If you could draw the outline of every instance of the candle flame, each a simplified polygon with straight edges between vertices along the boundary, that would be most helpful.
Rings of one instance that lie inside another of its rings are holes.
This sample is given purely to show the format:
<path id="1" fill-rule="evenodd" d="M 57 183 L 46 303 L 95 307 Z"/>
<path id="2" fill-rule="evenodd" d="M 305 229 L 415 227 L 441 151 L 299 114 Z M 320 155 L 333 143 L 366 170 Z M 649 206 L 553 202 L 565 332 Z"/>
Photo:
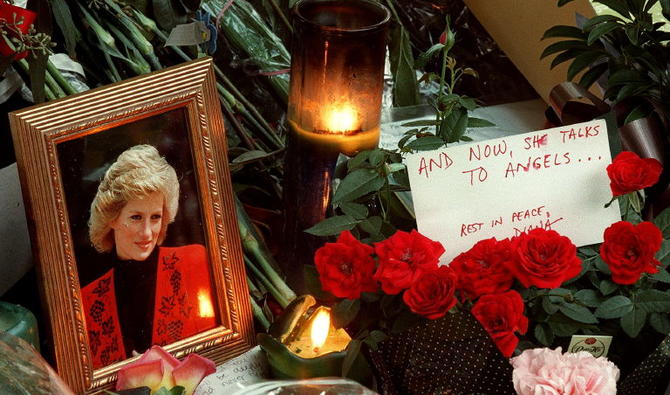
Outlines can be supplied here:
<path id="1" fill-rule="evenodd" d="M 332 132 L 341 132 L 354 131 L 360 128 L 356 110 L 349 104 L 346 103 L 340 106 L 332 106 L 326 111 L 325 122 L 325 129 Z"/>
<path id="2" fill-rule="evenodd" d="M 204 289 L 200 289 L 197 295 L 199 306 L 199 313 L 200 317 L 214 317 L 214 311 L 213 307 L 208 290 Z"/>
<path id="3" fill-rule="evenodd" d="M 311 330 L 311 338 L 313 347 L 318 348 L 322 346 L 325 342 L 329 332 L 330 328 L 330 315 L 328 311 L 323 310 L 319 310 L 316 316 L 313 320 Z"/>

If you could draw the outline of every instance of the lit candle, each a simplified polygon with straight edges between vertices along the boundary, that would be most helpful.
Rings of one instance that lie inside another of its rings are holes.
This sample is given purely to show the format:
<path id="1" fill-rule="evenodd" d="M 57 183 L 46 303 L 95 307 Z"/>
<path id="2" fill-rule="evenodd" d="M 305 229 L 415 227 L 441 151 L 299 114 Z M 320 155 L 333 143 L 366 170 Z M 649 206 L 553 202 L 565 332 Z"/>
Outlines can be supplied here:
<path id="1" fill-rule="evenodd" d="M 345 1 L 300 1 L 294 9 L 296 35 L 300 38 L 294 41 L 289 99 L 288 118 L 292 130 L 307 147 L 311 144 L 314 149 L 323 148 L 352 156 L 362 150 L 376 148 L 379 140 L 384 61 L 385 57 L 385 30 L 390 14 L 385 8 L 367 0 Z"/>
<path id="2" fill-rule="evenodd" d="M 352 339 L 342 328 L 338 329 L 334 328 L 331 322 L 330 311 L 327 307 L 319 306 L 311 315 L 302 327 L 298 327 L 294 336 L 290 336 L 288 341 L 285 344 L 291 352 L 303 358 L 315 358 L 330 353 L 343 351 Z"/>
<path id="3" fill-rule="evenodd" d="M 343 361 L 346 355 L 346 350 L 351 341 L 351 337 L 342 329 L 335 328 L 332 323 L 330 309 L 323 306 L 316 307 L 316 301 L 311 295 L 303 295 L 292 302 L 272 326 L 267 334 L 262 333 L 257 336 L 261 348 L 265 351 L 274 377 L 283 379 L 290 378 L 303 378 L 334 376 L 341 375 Z M 361 356 L 354 363 L 356 367 L 351 369 L 354 379 L 364 381 L 369 378 L 371 374 Z"/>
<path id="4" fill-rule="evenodd" d="M 283 190 L 284 208 L 283 250 L 279 261 L 291 287 L 299 292 L 305 292 L 303 267 L 313 264 L 314 251 L 323 244 L 323 240 L 304 231 L 325 219 L 329 205 L 333 173 L 340 153 L 353 157 L 361 151 L 377 148 L 380 136 L 380 129 L 386 30 L 390 17 L 390 11 L 379 3 L 368 0 L 298 0 L 293 9 L 294 30 L 287 118 L 290 131 L 284 165 L 284 186 Z"/>

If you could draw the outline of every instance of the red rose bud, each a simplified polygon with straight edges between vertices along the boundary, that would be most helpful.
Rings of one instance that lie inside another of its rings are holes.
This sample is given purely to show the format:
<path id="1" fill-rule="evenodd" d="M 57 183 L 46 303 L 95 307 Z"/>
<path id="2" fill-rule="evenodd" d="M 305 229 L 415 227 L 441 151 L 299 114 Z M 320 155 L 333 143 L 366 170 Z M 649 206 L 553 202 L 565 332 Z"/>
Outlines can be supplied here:
<path id="1" fill-rule="evenodd" d="M 489 334 L 501 352 L 506 357 L 510 357 L 514 351 L 519 341 L 514 332 L 525 334 L 528 326 L 528 321 L 527 317 L 523 315 L 524 309 L 524 303 L 519 293 L 515 291 L 511 290 L 504 293 L 491 295 L 484 295 L 476 302 L 472 309 L 472 313 L 477 319 Z"/>
<path id="2" fill-rule="evenodd" d="M 501 293 L 511 288 L 514 278 L 508 267 L 513 258 L 511 247 L 509 240 L 498 241 L 494 238 L 478 241 L 470 250 L 456 257 L 449 265 L 456 273 L 458 278 L 458 288 L 469 300 L 475 300 L 481 295 L 497 293 Z"/>
<path id="3" fill-rule="evenodd" d="M 397 294 L 410 287 L 415 280 L 422 272 L 435 270 L 438 266 L 439 258 L 445 250 L 441 243 L 432 240 L 420 234 L 415 229 L 410 232 L 398 231 L 392 236 L 384 241 L 375 244 L 375 251 L 379 258 L 379 266 L 375 274 L 375 279 L 380 282 L 384 292 L 388 294 Z"/>
<path id="4" fill-rule="evenodd" d="M 607 228 L 604 233 L 604 241 L 600 248 L 600 254 L 602 258 L 608 265 L 612 273 L 612 281 L 619 284 L 632 284 L 638 281 L 643 272 L 652 274 L 658 272 L 659 261 L 654 258 L 661 246 L 663 235 L 657 226 L 650 222 L 642 222 L 636 226 L 626 221 L 620 221 Z"/>
<path id="5" fill-rule="evenodd" d="M 371 246 L 366 245 L 355 239 L 350 231 L 344 231 L 340 235 L 336 243 L 327 243 L 315 252 L 315 263 L 323 290 L 329 292 L 338 298 L 359 299 L 361 292 L 374 292 L 378 289 L 373 277 L 375 267 L 375 261 L 371 256 L 374 250 Z"/>
<path id="6" fill-rule="evenodd" d="M 556 231 L 537 228 L 512 239 L 512 247 L 515 255 L 514 260 L 510 262 L 509 269 L 524 287 L 535 286 L 539 288 L 558 288 L 564 282 L 578 275 L 582 268 L 582 263 L 576 254 L 576 247 L 569 238 L 559 235 Z"/>
<path id="7" fill-rule="evenodd" d="M 608 165 L 606 169 L 610 180 L 610 187 L 614 197 L 619 196 L 649 187 L 655 185 L 658 181 L 663 170 L 661 163 L 657 160 L 653 158 L 641 158 L 635 153 L 628 151 L 623 151 L 613 159 L 612 164 Z"/>
<path id="8" fill-rule="evenodd" d="M 442 33 L 439 38 L 439 43 L 444 44 L 446 43 L 447 36 L 447 32 L 446 31 Z"/>
<path id="9" fill-rule="evenodd" d="M 442 317 L 456 304 L 456 300 L 454 296 L 457 278 L 455 273 L 449 266 L 442 266 L 430 272 L 422 272 L 416 279 L 409 289 L 403 295 L 403 300 L 410 309 L 413 312 L 429 319 L 437 319 Z"/>

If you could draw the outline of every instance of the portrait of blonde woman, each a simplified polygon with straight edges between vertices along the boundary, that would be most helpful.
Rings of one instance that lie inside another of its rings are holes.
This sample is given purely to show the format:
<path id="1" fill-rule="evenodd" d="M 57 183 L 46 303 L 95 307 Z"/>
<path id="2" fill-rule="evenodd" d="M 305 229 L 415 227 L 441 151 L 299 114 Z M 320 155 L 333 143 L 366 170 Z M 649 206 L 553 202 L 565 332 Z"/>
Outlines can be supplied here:
<path id="1" fill-rule="evenodd" d="M 122 152 L 104 173 L 91 204 L 88 222 L 88 237 L 98 256 L 86 263 L 100 269 L 94 278 L 81 281 L 81 293 L 93 366 L 96 369 L 141 353 L 154 344 L 166 345 L 216 326 L 207 249 L 200 243 L 175 246 L 163 245 L 167 233 L 179 210 L 180 184 L 175 170 L 153 145 L 142 144 L 133 146 Z"/>

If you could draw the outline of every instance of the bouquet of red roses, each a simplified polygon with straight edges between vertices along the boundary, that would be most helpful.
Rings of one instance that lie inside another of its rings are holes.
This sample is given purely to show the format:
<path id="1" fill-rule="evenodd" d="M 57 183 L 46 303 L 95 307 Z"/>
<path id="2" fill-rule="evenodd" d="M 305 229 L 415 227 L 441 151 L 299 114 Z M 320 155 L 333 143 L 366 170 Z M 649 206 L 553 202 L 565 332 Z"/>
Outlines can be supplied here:
<path id="1" fill-rule="evenodd" d="M 327 243 L 315 253 L 315 262 L 322 289 L 337 298 L 333 311 L 334 324 L 353 330 L 358 339 L 373 348 L 388 335 L 397 333 L 423 320 L 443 317 L 456 306 L 460 309 L 470 311 L 487 331 L 504 356 L 509 357 L 518 349 L 543 345 L 566 346 L 572 334 L 598 334 L 615 336 L 613 350 L 618 341 L 639 337 L 642 332 L 666 335 L 670 332 L 670 293 L 666 284 L 670 283 L 670 275 L 665 268 L 670 261 L 670 243 L 663 238 L 670 236 L 670 210 L 663 211 L 653 222 L 642 222 L 640 214 L 644 200 L 642 189 L 656 183 L 663 168 L 654 159 L 642 159 L 629 152 L 622 152 L 608 168 L 613 196 L 620 201 L 624 219 L 605 230 L 603 244 L 578 248 L 569 239 L 552 230 L 538 228 L 509 239 L 497 240 L 493 238 L 480 241 L 446 265 L 438 265 L 445 247 L 413 230 L 409 232 L 399 231 L 385 240 L 369 245 L 359 242 L 350 231 L 342 232 L 335 243 Z M 521 348 L 517 334 L 527 334 Z"/>

